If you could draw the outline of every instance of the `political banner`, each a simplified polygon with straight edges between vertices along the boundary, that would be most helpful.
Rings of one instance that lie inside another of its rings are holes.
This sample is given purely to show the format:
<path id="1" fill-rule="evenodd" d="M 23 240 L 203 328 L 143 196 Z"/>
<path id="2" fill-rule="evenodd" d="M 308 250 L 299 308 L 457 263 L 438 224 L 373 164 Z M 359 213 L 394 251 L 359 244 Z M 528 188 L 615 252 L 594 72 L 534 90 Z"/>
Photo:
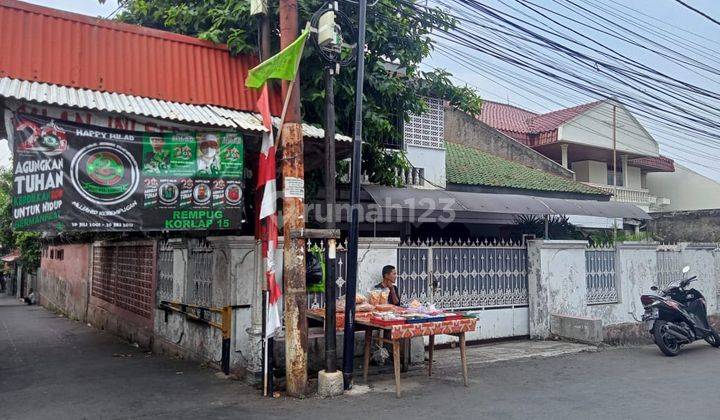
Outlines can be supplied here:
<path id="1" fill-rule="evenodd" d="M 13 164 L 14 186 L 13 206 L 14 226 L 21 230 L 53 232 L 70 231 L 149 231 L 237 229 L 243 221 L 244 154 L 243 139 L 239 133 L 205 132 L 145 133 L 118 130 L 17 113 L 13 121 Z"/>

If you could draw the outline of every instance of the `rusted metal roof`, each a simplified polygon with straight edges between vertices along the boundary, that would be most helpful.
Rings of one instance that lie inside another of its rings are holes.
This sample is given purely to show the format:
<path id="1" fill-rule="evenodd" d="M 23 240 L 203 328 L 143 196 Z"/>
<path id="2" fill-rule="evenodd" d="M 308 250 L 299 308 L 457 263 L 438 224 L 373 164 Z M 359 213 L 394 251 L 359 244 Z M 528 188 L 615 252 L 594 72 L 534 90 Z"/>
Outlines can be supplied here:
<path id="1" fill-rule="evenodd" d="M 226 46 L 164 31 L 66 12 L 13 0 L 0 0 L 0 76 L 101 92 L 110 92 L 185 104 L 212 105 L 243 111 L 255 111 L 259 92 L 246 88 L 244 83 L 248 70 L 257 64 L 257 58 L 250 56 L 232 56 Z M 280 114 L 281 102 L 279 91 L 271 94 L 271 109 L 274 114 Z"/>

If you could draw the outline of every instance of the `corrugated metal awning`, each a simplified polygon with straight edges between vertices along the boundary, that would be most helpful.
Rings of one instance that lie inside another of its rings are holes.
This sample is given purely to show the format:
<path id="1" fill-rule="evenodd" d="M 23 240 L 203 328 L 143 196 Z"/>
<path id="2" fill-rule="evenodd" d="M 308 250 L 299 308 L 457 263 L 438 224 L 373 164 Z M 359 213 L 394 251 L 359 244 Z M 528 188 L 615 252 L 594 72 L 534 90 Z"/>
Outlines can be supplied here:
<path id="1" fill-rule="evenodd" d="M 649 215 L 635 205 L 610 201 L 583 200 L 541 197 L 526 195 L 481 193 L 389 187 L 377 185 L 362 186 L 370 195 L 375 203 L 383 208 L 404 210 L 404 216 L 413 221 L 420 217 L 433 218 L 448 217 L 451 212 L 456 222 L 479 223 L 484 220 L 509 220 L 515 216 L 523 215 L 554 216 L 593 216 L 609 218 L 643 219 L 652 219 Z"/>
<path id="2" fill-rule="evenodd" d="M 15 250 L 10 253 L 2 257 L 0 257 L 1 260 L 5 262 L 13 262 L 19 259 L 20 257 L 20 252 L 19 250 Z"/>
<path id="3" fill-rule="evenodd" d="M 175 122 L 227 128 L 239 128 L 245 130 L 262 132 L 266 131 L 259 114 L 229 109 L 211 105 L 192 105 L 130 95 L 81 89 L 36 82 L 25 81 L 5 77 L 0 79 L 0 97 L 51 105 L 146 117 Z M 324 139 L 324 130 L 304 123 L 303 134 L 305 138 Z M 352 141 L 350 137 L 338 134 L 335 139 L 347 142 Z M 279 125 L 279 118 L 274 118 L 275 126 Z"/>

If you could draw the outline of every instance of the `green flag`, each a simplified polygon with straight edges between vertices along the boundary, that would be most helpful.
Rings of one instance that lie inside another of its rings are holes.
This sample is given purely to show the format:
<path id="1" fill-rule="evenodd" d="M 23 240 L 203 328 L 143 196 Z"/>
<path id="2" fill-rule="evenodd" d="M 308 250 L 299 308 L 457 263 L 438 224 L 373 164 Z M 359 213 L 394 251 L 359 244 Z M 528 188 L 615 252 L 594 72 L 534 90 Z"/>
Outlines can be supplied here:
<path id="1" fill-rule="evenodd" d="M 261 63 L 257 66 L 250 70 L 245 85 L 251 88 L 260 88 L 267 80 L 272 78 L 290 81 L 294 79 L 297 71 L 297 64 L 304 47 L 305 42 L 309 35 L 309 30 L 305 29 L 295 41 L 277 54 Z"/>

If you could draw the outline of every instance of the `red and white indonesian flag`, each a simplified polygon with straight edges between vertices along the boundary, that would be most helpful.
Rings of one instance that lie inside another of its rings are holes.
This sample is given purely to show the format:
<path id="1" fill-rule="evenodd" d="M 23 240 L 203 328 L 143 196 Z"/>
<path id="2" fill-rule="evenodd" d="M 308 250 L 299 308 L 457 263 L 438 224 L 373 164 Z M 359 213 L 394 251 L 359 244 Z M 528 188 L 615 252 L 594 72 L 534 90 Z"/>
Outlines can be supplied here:
<path id="1" fill-rule="evenodd" d="M 268 88 L 267 84 L 262 87 L 262 92 L 257 104 L 262 116 L 263 124 L 269 131 L 263 134 L 263 138 L 258 169 L 258 181 L 257 190 L 259 194 L 262 188 L 262 199 L 258 216 L 261 222 L 261 233 L 263 260 L 267 285 L 267 289 L 269 293 L 269 301 L 266 326 L 266 337 L 272 337 L 282 325 L 279 314 L 279 307 L 282 291 L 276 280 L 275 269 L 275 251 L 277 246 L 278 236 L 276 205 L 277 198 L 276 181 L 276 165 L 274 139 L 269 104 Z"/>
<path id="2" fill-rule="evenodd" d="M 309 35 L 309 29 L 305 29 L 295 41 L 274 56 L 267 59 L 250 71 L 244 85 L 254 88 L 262 87 L 262 92 L 257 104 L 262 116 L 263 124 L 269 132 L 264 134 L 259 160 L 257 194 L 262 188 L 262 199 L 258 213 L 261 229 L 262 248 L 269 299 L 266 327 L 266 337 L 272 337 L 281 326 L 279 314 L 279 303 L 282 292 L 275 275 L 275 263 L 274 259 L 278 236 L 276 204 L 277 197 L 276 180 L 276 168 L 275 151 L 269 103 L 269 94 L 267 84 L 267 79 L 281 79 L 291 81 L 295 81 L 305 42 Z"/>

